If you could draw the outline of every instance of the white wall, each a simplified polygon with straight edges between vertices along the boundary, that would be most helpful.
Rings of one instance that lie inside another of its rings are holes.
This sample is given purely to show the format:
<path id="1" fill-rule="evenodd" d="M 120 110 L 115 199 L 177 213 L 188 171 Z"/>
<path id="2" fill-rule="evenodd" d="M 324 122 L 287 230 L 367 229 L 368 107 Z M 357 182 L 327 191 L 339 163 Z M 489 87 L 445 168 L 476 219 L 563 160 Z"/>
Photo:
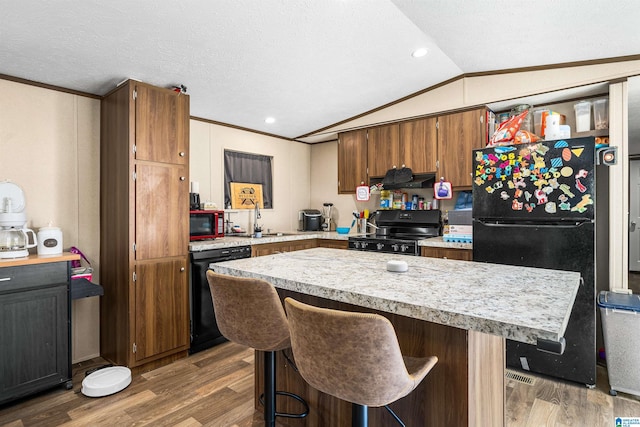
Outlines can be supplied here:
<path id="1" fill-rule="evenodd" d="M 212 201 L 221 209 L 223 208 L 224 194 L 224 149 L 273 156 L 273 209 L 261 209 L 261 218 L 258 222 L 264 230 L 269 229 L 273 231 L 292 231 L 298 228 L 298 211 L 309 207 L 310 199 L 309 191 L 310 185 L 310 155 L 311 147 L 307 144 L 276 138 L 197 120 L 191 120 L 190 149 L 190 180 L 199 182 L 201 202 Z M 253 225 L 253 210 L 237 210 L 225 210 L 232 213 L 226 215 L 235 223 L 246 229 Z"/>
<path id="2" fill-rule="evenodd" d="M 28 225 L 36 231 L 50 222 L 62 229 L 64 250 L 76 245 L 87 256 L 94 268 L 94 281 L 99 282 L 99 138 L 100 104 L 99 100 L 7 81 L 0 81 L 0 180 L 9 180 L 21 186 L 25 194 Z M 99 356 L 99 298 L 86 298 L 72 302 L 72 358 L 74 362 Z"/>
<path id="3" fill-rule="evenodd" d="M 352 211 L 362 212 L 365 208 L 372 212 L 377 211 L 380 201 L 379 193 L 372 193 L 369 201 L 357 201 L 354 194 L 337 194 L 337 155 L 338 145 L 336 140 L 328 142 L 311 145 L 311 156 L 312 160 L 311 167 L 311 208 L 321 209 L 324 202 L 334 203 L 334 212 L 332 216 L 336 221 L 338 226 L 350 226 L 353 220 Z M 426 201 L 431 201 L 433 197 L 433 189 L 426 188 L 408 191 L 409 198 L 415 193 L 420 197 L 424 197 Z M 441 201 L 441 210 L 452 209 L 455 204 L 455 198 L 450 201 Z M 355 232 L 355 226 L 352 231 Z"/>

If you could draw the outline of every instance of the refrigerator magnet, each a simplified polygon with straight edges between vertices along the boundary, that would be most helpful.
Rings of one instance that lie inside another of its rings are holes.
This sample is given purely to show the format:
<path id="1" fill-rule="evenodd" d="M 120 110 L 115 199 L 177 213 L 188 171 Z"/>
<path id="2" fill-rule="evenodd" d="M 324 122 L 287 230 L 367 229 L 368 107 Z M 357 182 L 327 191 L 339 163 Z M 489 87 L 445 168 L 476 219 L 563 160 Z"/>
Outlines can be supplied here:
<path id="1" fill-rule="evenodd" d="M 434 184 L 434 199 L 452 199 L 452 186 L 450 182 L 446 181 L 441 177 L 440 181 Z"/>
<path id="2" fill-rule="evenodd" d="M 365 185 L 361 185 L 356 188 L 356 200 L 359 201 L 368 201 L 370 198 L 370 190 L 369 186 Z"/>

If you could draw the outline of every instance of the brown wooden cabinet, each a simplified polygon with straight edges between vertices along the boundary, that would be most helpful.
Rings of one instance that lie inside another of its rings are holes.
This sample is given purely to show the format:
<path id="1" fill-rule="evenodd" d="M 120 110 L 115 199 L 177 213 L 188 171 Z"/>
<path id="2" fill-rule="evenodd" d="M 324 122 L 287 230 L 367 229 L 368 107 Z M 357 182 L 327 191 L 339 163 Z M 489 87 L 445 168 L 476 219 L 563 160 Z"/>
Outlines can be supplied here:
<path id="1" fill-rule="evenodd" d="M 152 259 L 185 255 L 185 247 L 188 247 L 189 223 L 185 219 L 185 214 L 180 207 L 188 207 L 189 200 L 188 190 L 184 191 L 188 184 L 183 177 L 188 177 L 188 166 L 151 162 L 137 162 L 135 169 L 136 173 L 135 198 L 137 208 L 135 220 L 136 247 L 135 256 L 136 260 Z"/>
<path id="2" fill-rule="evenodd" d="M 288 252 L 313 248 L 317 246 L 317 239 L 304 239 L 306 240 L 287 241 L 252 245 L 252 257 L 271 255 L 277 253 Z"/>
<path id="3" fill-rule="evenodd" d="M 188 165 L 188 140 L 183 137 L 188 134 L 189 121 L 182 120 L 183 116 L 189 118 L 189 107 L 188 96 L 170 90 L 160 89 L 149 85 L 139 84 L 136 87 L 135 111 L 136 149 L 136 160 L 147 160 L 155 162 L 164 162 L 174 164 Z"/>
<path id="4" fill-rule="evenodd" d="M 320 247 L 340 249 L 348 249 L 348 240 L 330 239 L 318 239 L 317 242 L 317 246 Z"/>
<path id="5" fill-rule="evenodd" d="M 399 124 L 394 124 L 376 127 L 367 129 L 367 164 L 369 177 L 384 177 L 387 171 L 395 167 L 399 168 L 403 166 L 400 162 L 400 143 Z"/>
<path id="6" fill-rule="evenodd" d="M 339 134 L 338 147 L 338 192 L 342 194 L 355 192 L 355 188 L 362 182 L 369 183 L 369 178 L 382 178 L 390 168 L 404 166 L 411 168 L 414 175 L 436 173 L 436 178 L 443 177 L 457 189 L 471 189 L 472 149 L 483 148 L 487 139 L 486 115 L 487 109 L 482 107 L 474 110 L 412 120 Z"/>
<path id="7" fill-rule="evenodd" d="M 341 133 L 339 134 L 338 143 L 338 194 L 355 193 L 356 188 L 361 182 L 368 183 L 369 179 L 367 173 L 367 130 L 358 130 Z"/>
<path id="8" fill-rule="evenodd" d="M 486 140 L 486 107 L 478 109 L 445 115 L 438 117 L 438 151 L 439 161 L 438 176 L 442 176 L 455 187 L 465 187 L 470 188 L 472 184 L 472 149 L 483 148 Z"/>
<path id="9" fill-rule="evenodd" d="M 145 369 L 158 366 L 187 355 L 189 343 L 188 242 L 188 194 L 189 96 L 172 91 L 129 80 L 109 94 L 101 101 L 101 181 L 100 281 L 104 288 L 104 295 L 101 299 L 101 355 L 116 364 Z"/>
<path id="10" fill-rule="evenodd" d="M 399 125 L 400 138 L 399 151 L 399 160 L 400 166 L 403 164 L 412 169 L 413 174 L 423 174 L 436 172 L 437 168 L 437 117 L 426 118 L 402 122 Z"/>
<path id="11" fill-rule="evenodd" d="M 473 258 L 473 251 L 470 249 L 444 248 L 436 247 L 424 247 L 424 245 L 421 249 L 421 256 L 428 257 L 442 258 L 446 259 L 471 261 Z"/>

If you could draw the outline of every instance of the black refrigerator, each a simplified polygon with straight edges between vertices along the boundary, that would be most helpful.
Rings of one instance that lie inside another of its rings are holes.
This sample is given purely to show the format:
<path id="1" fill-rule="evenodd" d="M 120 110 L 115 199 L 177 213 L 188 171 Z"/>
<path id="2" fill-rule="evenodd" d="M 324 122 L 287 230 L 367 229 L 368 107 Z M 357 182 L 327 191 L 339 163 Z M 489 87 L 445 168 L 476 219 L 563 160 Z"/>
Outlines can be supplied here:
<path id="1" fill-rule="evenodd" d="M 508 366 L 593 386 L 596 381 L 596 234 L 597 190 L 596 164 L 595 138 L 589 137 L 487 148 L 473 151 L 473 261 L 581 272 L 582 279 L 564 336 L 566 346 L 562 354 L 550 352 L 543 342 L 533 345 L 507 340 L 506 351 L 506 362 Z M 527 289 L 514 282 L 512 291 L 526 293 Z"/>

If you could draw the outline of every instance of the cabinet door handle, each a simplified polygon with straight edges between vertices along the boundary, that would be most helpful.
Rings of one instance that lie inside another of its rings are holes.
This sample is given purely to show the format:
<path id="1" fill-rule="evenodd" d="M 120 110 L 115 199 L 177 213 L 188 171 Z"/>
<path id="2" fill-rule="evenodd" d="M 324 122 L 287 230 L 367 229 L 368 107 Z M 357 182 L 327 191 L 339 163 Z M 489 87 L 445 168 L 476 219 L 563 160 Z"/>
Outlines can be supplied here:
<path id="1" fill-rule="evenodd" d="M 185 156 L 185 152 L 180 152 L 179 155 L 180 157 L 184 157 Z"/>
<path id="2" fill-rule="evenodd" d="M 184 266 L 183 268 L 182 266 L 180 269 L 181 272 L 184 272 L 185 270 Z"/>
<path id="3" fill-rule="evenodd" d="M 180 181 L 184 181 L 185 179 L 184 175 L 183 177 L 182 175 L 180 178 Z"/>
<path id="4" fill-rule="evenodd" d="M 4 278 L 0 278 L 0 282 L 6 281 L 10 281 L 11 279 L 10 277 L 6 277 Z"/>

